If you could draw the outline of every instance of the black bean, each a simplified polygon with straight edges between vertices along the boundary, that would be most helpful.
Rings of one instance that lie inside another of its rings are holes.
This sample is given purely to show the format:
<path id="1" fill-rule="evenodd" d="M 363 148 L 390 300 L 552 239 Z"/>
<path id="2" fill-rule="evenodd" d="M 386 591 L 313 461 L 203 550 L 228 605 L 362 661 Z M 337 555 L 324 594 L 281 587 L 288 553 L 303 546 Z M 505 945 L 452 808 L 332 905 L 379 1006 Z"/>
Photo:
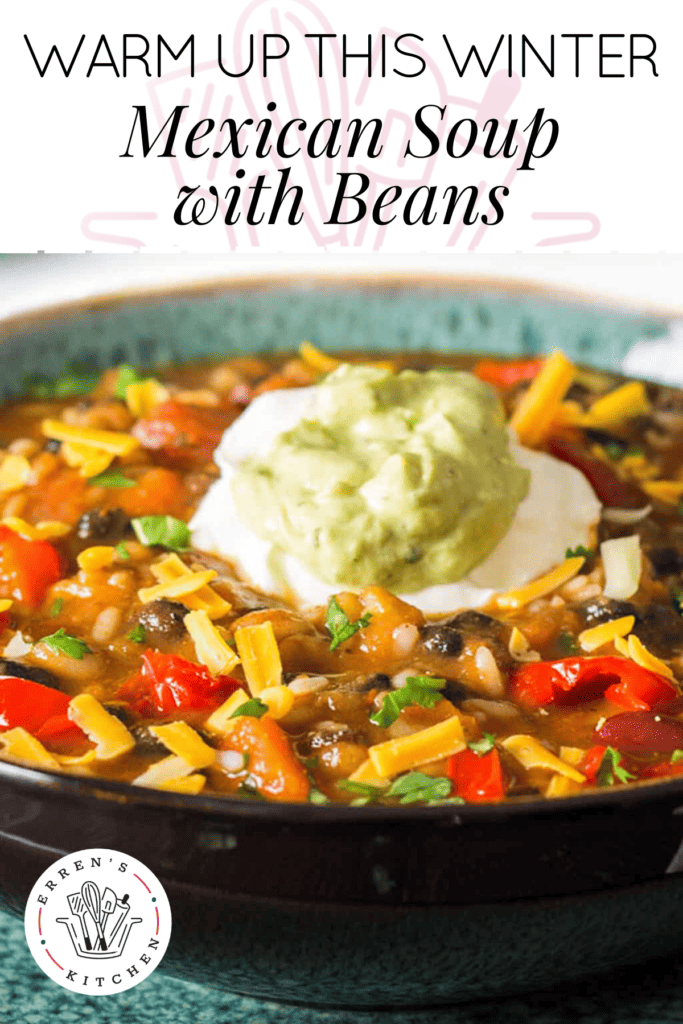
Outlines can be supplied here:
<path id="1" fill-rule="evenodd" d="M 81 540 L 115 543 L 121 540 L 130 526 L 130 519 L 121 508 L 116 508 L 105 511 L 96 508 L 84 513 L 77 522 L 76 536 Z"/>
<path id="2" fill-rule="evenodd" d="M 460 682 L 453 680 L 447 680 L 446 684 L 440 691 L 443 697 L 455 705 L 458 705 L 460 702 L 473 696 L 473 691 Z"/>
<path id="3" fill-rule="evenodd" d="M 54 438 L 47 438 L 43 445 L 43 450 L 47 452 L 54 453 L 58 453 L 61 447 L 62 442 Z"/>
<path id="4" fill-rule="evenodd" d="M 462 651 L 464 645 L 463 634 L 451 625 L 442 624 L 423 626 L 420 631 L 422 646 L 430 653 L 446 656 L 457 657 Z"/>
<path id="5" fill-rule="evenodd" d="M 618 446 L 623 452 L 628 448 L 628 442 L 621 438 L 599 429 L 592 428 L 588 428 L 584 430 L 587 438 L 597 444 L 604 446 Z"/>
<path id="6" fill-rule="evenodd" d="M 60 690 L 61 686 L 56 677 L 50 672 L 41 668 L 22 664 L 22 663 L 2 658 L 0 658 L 0 675 L 5 676 L 9 676 L 29 680 L 54 689 Z"/>
<path id="7" fill-rule="evenodd" d="M 103 703 L 107 712 L 119 720 L 127 727 L 133 726 L 137 719 L 135 715 L 128 705 L 121 703 L 110 703 Z"/>
<path id="8" fill-rule="evenodd" d="M 645 608 L 641 609 L 633 631 L 646 647 L 659 657 L 670 657 L 673 650 L 680 649 L 683 645 L 683 618 L 673 605 L 654 603 Z"/>
<path id="9" fill-rule="evenodd" d="M 164 756 L 168 754 L 166 746 L 155 736 L 149 731 L 149 727 L 145 725 L 134 726 L 130 731 L 135 740 L 135 753 L 145 756 Z"/>
<path id="10" fill-rule="evenodd" d="M 358 692 L 366 692 L 372 689 L 387 690 L 391 688 L 391 679 L 389 675 L 382 673 L 376 673 L 362 680 L 359 686 L 353 688 Z"/>
<path id="11" fill-rule="evenodd" d="M 683 554 L 675 548 L 671 547 L 664 547 L 650 550 L 647 554 L 652 566 L 653 572 L 655 576 L 660 577 L 683 574 Z"/>
<path id="12" fill-rule="evenodd" d="M 607 599 L 593 599 L 579 606 L 577 610 L 585 626 L 589 627 L 623 617 L 633 615 L 638 622 L 640 611 L 630 602 Z"/>
<path id="13" fill-rule="evenodd" d="M 461 612 L 445 621 L 445 625 L 482 636 L 498 637 L 502 631 L 502 623 L 497 619 L 473 609 Z"/>
<path id="14" fill-rule="evenodd" d="M 145 641 L 152 646 L 168 641 L 181 639 L 185 635 L 186 629 L 183 620 L 188 611 L 185 606 L 177 602 L 162 598 L 144 606 L 138 616 L 138 622 L 143 628 L 145 632 Z"/>

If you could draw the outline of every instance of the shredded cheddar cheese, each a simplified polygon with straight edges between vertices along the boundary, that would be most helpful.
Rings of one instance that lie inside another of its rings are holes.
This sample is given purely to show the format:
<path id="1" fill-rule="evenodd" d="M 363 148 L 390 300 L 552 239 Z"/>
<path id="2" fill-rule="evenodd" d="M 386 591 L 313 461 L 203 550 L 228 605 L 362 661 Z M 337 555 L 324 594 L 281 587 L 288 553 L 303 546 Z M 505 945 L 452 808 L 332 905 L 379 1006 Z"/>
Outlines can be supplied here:
<path id="1" fill-rule="evenodd" d="M 157 738 L 175 755 L 181 757 L 194 768 L 198 769 L 207 767 L 215 761 L 216 754 L 215 750 L 203 741 L 199 734 L 186 723 L 181 720 L 164 725 L 150 726 L 149 731 Z"/>
<path id="2" fill-rule="evenodd" d="M 77 560 L 80 569 L 86 572 L 92 572 L 103 568 L 110 564 L 115 554 L 115 548 L 111 546 L 102 545 L 100 546 L 93 546 L 84 550 L 78 555 Z"/>
<path id="3" fill-rule="evenodd" d="M 561 760 L 577 768 L 586 753 L 584 749 L 576 747 L 565 746 L 561 746 L 559 753 Z"/>
<path id="4" fill-rule="evenodd" d="M 225 616 L 232 608 L 231 604 L 207 585 L 197 590 L 184 595 L 182 603 L 191 610 L 205 610 L 210 620 L 220 619 Z M 192 576 L 192 572 L 175 553 L 167 556 L 161 561 L 151 566 L 152 573 L 160 583 L 169 583 L 182 577 Z"/>
<path id="5" fill-rule="evenodd" d="M 541 656 L 538 651 L 531 649 L 529 642 L 525 635 L 515 626 L 512 631 L 508 645 L 509 652 L 513 659 L 520 662 L 532 662 L 541 660 Z"/>
<path id="6" fill-rule="evenodd" d="M 118 718 L 108 712 L 96 698 L 87 693 L 81 693 L 70 700 L 67 710 L 68 717 L 85 732 L 88 737 L 95 745 L 94 754 L 97 760 L 111 760 L 131 750 L 135 745 L 134 737 Z"/>
<path id="7" fill-rule="evenodd" d="M 553 591 L 577 575 L 585 560 L 582 556 L 567 559 L 560 565 L 547 574 L 535 581 L 512 591 L 498 595 L 494 599 L 497 606 L 502 609 L 517 609 Z"/>
<path id="8" fill-rule="evenodd" d="M 575 780 L 561 774 L 557 773 L 552 776 L 544 794 L 548 798 L 552 798 L 568 796 L 581 791 L 582 785 Z"/>
<path id="9" fill-rule="evenodd" d="M 23 456 L 12 454 L 6 454 L 0 465 L 0 493 L 10 493 L 21 490 L 28 484 L 31 470 L 31 466 L 27 459 Z"/>
<path id="10" fill-rule="evenodd" d="M 259 695 L 259 699 L 269 706 L 266 715 L 276 720 L 278 720 L 286 716 L 291 709 L 294 703 L 294 695 L 290 689 L 284 685 L 280 685 L 264 688 Z"/>
<path id="11" fill-rule="evenodd" d="M 23 537 L 30 540 L 45 540 L 56 539 L 67 535 L 73 529 L 68 524 L 57 521 L 46 521 L 33 525 L 18 517 L 7 517 L 0 520 L 1 525 L 6 526 Z"/>
<path id="12" fill-rule="evenodd" d="M 282 676 L 282 666 L 280 656 L 271 620 L 255 625 L 236 629 L 234 636 L 246 680 L 252 696 L 260 696 L 264 689 L 280 685 Z"/>
<path id="13" fill-rule="evenodd" d="M 578 643 L 584 651 L 591 652 L 619 638 L 626 636 L 633 628 L 635 621 L 635 616 L 624 616 L 582 631 L 578 636 Z"/>
<path id="14" fill-rule="evenodd" d="M 149 603 L 161 598 L 180 599 L 202 589 L 212 580 L 216 578 L 217 574 L 216 570 L 204 570 L 199 572 L 190 572 L 169 582 L 163 583 L 147 588 L 143 588 L 138 591 L 138 597 L 144 603 Z"/>
<path id="15" fill-rule="evenodd" d="M 368 755 L 374 769 L 378 775 L 387 778 L 423 764 L 432 762 L 459 752 L 465 748 L 466 743 L 460 718 L 456 715 L 425 729 L 404 737 L 389 740 L 368 748 Z"/>
<path id="16" fill-rule="evenodd" d="M 382 788 L 388 787 L 389 783 L 388 778 L 377 773 L 369 757 L 348 777 L 350 781 L 357 782 Z"/>
<path id="17" fill-rule="evenodd" d="M 35 737 L 22 727 L 15 727 L 0 734 L 0 743 L 3 755 L 21 761 L 32 763 L 48 769 L 58 770 L 60 766 L 58 762 Z"/>
<path id="18" fill-rule="evenodd" d="M 98 475 L 106 470 L 116 457 L 113 453 L 87 445 L 70 442 L 62 443 L 61 454 L 67 464 L 72 468 L 77 468 L 80 475 L 87 478 Z"/>
<path id="19" fill-rule="evenodd" d="M 65 442 L 69 442 L 102 450 L 116 456 L 129 455 L 140 446 L 140 442 L 136 438 L 129 434 L 92 428 L 84 428 L 70 425 L 54 419 L 47 419 L 42 422 L 41 427 L 44 436 Z"/>
<path id="20" fill-rule="evenodd" d="M 239 656 L 225 641 L 211 621 L 206 611 L 202 609 L 188 612 L 183 620 L 188 632 L 194 643 L 197 656 L 200 662 L 206 666 L 213 675 L 228 674 L 239 662 Z"/>
<path id="21" fill-rule="evenodd" d="M 0 599 L 0 613 L 7 611 L 11 607 L 13 603 L 11 599 Z"/>
<path id="22" fill-rule="evenodd" d="M 329 373 L 336 369 L 341 365 L 339 360 L 329 356 L 318 349 L 310 342 L 302 342 L 299 347 L 299 354 L 305 363 L 311 368 L 321 373 Z"/>
<path id="23" fill-rule="evenodd" d="M 615 638 L 614 643 L 615 649 L 622 655 L 627 658 L 630 657 L 629 645 L 626 639 L 622 638 Z"/>
<path id="24" fill-rule="evenodd" d="M 558 412 L 559 407 L 575 376 L 576 369 L 560 350 L 555 350 L 547 359 L 518 405 L 510 421 L 510 426 L 516 433 L 521 444 L 531 447 L 538 446 L 545 438 Z"/>
<path id="25" fill-rule="evenodd" d="M 204 729 L 213 734 L 227 734 L 235 725 L 237 720 L 232 717 L 233 713 L 240 707 L 248 702 L 249 696 L 244 690 L 240 688 L 233 693 L 225 702 L 211 714 L 204 724 Z"/>
<path id="26" fill-rule="evenodd" d="M 565 776 L 579 783 L 583 783 L 586 777 L 574 767 L 565 762 L 545 748 L 540 741 L 530 735 L 522 734 L 517 734 L 508 737 L 502 741 L 502 746 L 525 768 L 540 768 L 547 769 Z"/>
<path id="27" fill-rule="evenodd" d="M 635 634 L 630 634 L 627 639 L 628 649 L 628 656 L 640 666 L 650 671 L 665 677 L 671 680 L 675 680 L 674 674 L 670 667 L 661 659 L 652 654 L 645 646 Z"/>
<path id="28" fill-rule="evenodd" d="M 625 384 L 597 400 L 583 416 L 580 425 L 584 427 L 603 429 L 617 426 L 625 420 L 641 415 L 647 415 L 650 411 L 650 405 L 644 385 L 638 381 L 634 381 Z"/>
<path id="29" fill-rule="evenodd" d="M 130 383 L 125 390 L 125 400 L 130 412 L 137 418 L 147 417 L 155 407 L 168 399 L 170 393 L 159 381 L 153 378 L 142 381 Z"/>
<path id="30" fill-rule="evenodd" d="M 186 794 L 196 795 L 203 789 L 206 783 L 206 776 L 199 774 L 194 774 L 167 779 L 157 784 L 155 788 L 160 790 Z"/>
<path id="31" fill-rule="evenodd" d="M 166 785 L 170 785 L 180 778 L 191 775 L 194 771 L 194 767 L 179 756 L 171 755 L 153 764 L 143 773 L 133 780 L 133 785 L 149 788 L 160 788 Z"/>
<path id="32" fill-rule="evenodd" d="M 683 495 L 683 481 L 665 480 L 645 480 L 641 482 L 641 487 L 648 495 L 664 504 L 676 506 L 679 504 Z"/>

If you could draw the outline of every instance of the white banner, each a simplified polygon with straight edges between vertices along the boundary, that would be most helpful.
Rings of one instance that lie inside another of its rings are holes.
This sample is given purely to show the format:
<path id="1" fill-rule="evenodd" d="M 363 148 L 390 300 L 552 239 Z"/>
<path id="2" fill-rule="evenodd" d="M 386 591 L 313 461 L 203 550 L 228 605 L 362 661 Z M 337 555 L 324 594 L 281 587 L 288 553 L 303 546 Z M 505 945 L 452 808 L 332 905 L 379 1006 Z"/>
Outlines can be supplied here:
<path id="1" fill-rule="evenodd" d="M 2 251 L 374 253 L 655 252 L 680 250 L 681 207 L 678 182 L 682 144 L 677 107 L 683 84 L 683 66 L 678 53 L 683 8 L 668 0 L 640 3 L 611 0 L 577 0 L 569 8 L 536 0 L 454 5 L 428 0 L 419 5 L 383 0 L 253 0 L 249 4 L 207 2 L 189 7 L 146 0 L 103 5 L 79 0 L 28 0 L 5 10 L 0 41 L 4 131 Z"/>

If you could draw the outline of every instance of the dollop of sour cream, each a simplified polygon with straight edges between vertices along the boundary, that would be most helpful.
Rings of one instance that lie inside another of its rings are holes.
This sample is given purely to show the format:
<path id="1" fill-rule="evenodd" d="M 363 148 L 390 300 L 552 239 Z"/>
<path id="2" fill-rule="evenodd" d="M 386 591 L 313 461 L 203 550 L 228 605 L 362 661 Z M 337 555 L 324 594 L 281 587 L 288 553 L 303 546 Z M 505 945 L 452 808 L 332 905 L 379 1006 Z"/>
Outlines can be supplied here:
<path id="1" fill-rule="evenodd" d="M 245 507 L 244 500 L 238 500 L 245 467 L 263 466 L 284 435 L 303 424 L 314 422 L 321 398 L 319 386 L 271 391 L 256 398 L 224 434 L 214 458 L 222 474 L 206 494 L 190 524 L 193 546 L 227 557 L 250 583 L 267 592 L 277 593 L 303 604 L 325 604 L 333 594 L 379 582 L 375 579 L 361 585 L 333 579 L 323 580 L 295 555 L 268 537 L 262 523 L 271 512 L 268 507 Z M 484 516 L 474 528 L 475 545 L 488 554 L 456 581 L 423 586 L 398 595 L 428 614 L 444 613 L 462 607 L 481 607 L 497 592 L 516 588 L 546 572 L 563 559 L 566 548 L 588 543 L 588 530 L 599 516 L 601 505 L 581 472 L 545 453 L 523 448 L 511 437 L 505 456 L 510 483 L 517 496 L 499 542 L 492 545 L 489 537 L 476 535 L 478 530 L 491 532 L 491 521 Z M 519 480 L 529 479 L 528 492 L 520 503 Z M 323 492 L 326 484 L 323 466 L 319 483 Z"/>

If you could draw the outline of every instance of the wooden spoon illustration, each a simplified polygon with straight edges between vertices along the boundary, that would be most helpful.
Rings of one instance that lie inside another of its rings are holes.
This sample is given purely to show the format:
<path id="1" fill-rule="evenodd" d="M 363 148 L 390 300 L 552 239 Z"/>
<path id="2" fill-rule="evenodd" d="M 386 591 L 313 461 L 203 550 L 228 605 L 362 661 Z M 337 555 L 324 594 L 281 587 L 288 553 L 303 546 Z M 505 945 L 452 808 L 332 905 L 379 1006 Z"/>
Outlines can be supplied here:
<path id="1" fill-rule="evenodd" d="M 81 893 L 84 902 L 95 924 L 101 950 L 107 950 L 102 929 L 101 918 L 101 901 L 99 889 L 95 883 L 90 881 L 85 881 L 81 888 Z"/>

